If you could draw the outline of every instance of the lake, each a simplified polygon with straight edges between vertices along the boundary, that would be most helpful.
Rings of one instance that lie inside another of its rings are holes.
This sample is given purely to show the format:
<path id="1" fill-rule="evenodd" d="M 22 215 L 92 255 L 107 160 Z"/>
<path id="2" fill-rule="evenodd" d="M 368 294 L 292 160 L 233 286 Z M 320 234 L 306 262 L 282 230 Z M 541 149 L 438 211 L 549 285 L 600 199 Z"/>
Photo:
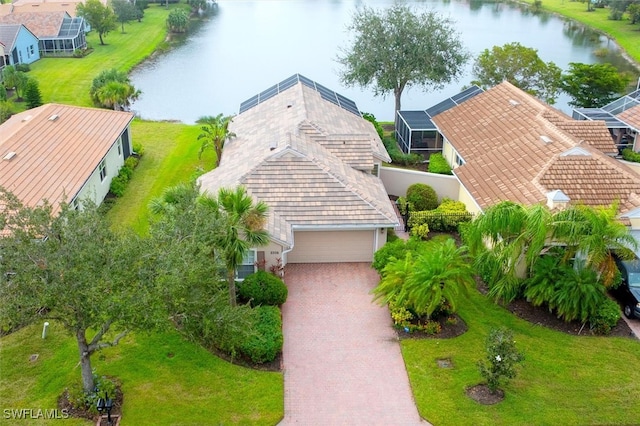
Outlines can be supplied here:
<path id="1" fill-rule="evenodd" d="M 294 74 L 299 73 L 355 101 L 362 112 L 373 113 L 379 121 L 393 121 L 394 102 L 392 93 L 385 98 L 374 97 L 371 91 L 342 86 L 338 76 L 339 65 L 335 60 L 340 48 L 347 46 L 351 36 L 346 29 L 359 3 L 381 9 L 393 4 L 393 0 L 358 1 L 338 0 L 219 0 L 216 10 L 203 22 L 196 25 L 178 46 L 166 53 L 154 57 L 135 69 L 131 75 L 133 83 L 143 94 L 131 107 L 142 118 L 152 120 L 175 120 L 193 124 L 201 116 L 223 114 L 228 115 L 237 114 L 241 102 Z M 580 25 L 548 14 L 533 14 L 525 7 L 513 4 L 472 0 L 468 1 L 427 0 L 405 2 L 417 8 L 428 8 L 454 20 L 466 49 L 475 56 L 485 49 L 515 41 L 536 49 L 545 62 L 552 61 L 565 70 L 570 62 L 591 63 L 610 62 L 624 69 L 634 69 L 620 54 L 615 43 Z M 406 89 L 402 97 L 402 110 L 425 109 L 444 99 L 457 93 L 472 80 L 471 59 L 462 78 L 438 91 L 426 92 L 417 87 Z M 561 96 L 555 106 L 570 114 L 566 96 Z M 602 48 L 608 48 L 607 56 L 596 56 L 595 51 Z"/>

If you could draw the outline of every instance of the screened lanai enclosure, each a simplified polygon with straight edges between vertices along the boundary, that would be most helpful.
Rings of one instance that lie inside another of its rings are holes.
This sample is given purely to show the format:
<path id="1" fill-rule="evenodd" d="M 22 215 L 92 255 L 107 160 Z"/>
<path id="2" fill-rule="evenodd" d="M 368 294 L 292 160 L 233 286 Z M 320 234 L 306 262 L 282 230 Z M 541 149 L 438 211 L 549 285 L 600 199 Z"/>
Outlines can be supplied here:
<path id="1" fill-rule="evenodd" d="M 612 135 L 617 146 L 620 154 L 624 148 L 631 148 L 637 151 L 640 147 L 638 144 L 640 141 L 637 135 L 640 133 L 640 89 L 637 90 L 614 101 L 600 108 L 574 108 L 572 118 L 579 120 L 599 120 L 604 121 Z"/>
<path id="2" fill-rule="evenodd" d="M 77 50 L 82 50 L 86 48 L 85 23 L 83 18 L 79 17 L 65 17 L 57 35 L 51 36 L 39 37 L 39 47 L 41 56 L 71 56 Z"/>
<path id="3" fill-rule="evenodd" d="M 430 156 L 434 153 L 442 152 L 443 144 L 442 137 L 437 131 L 436 127 L 431 118 L 437 114 L 445 111 L 456 106 L 478 94 L 484 92 L 479 86 L 471 86 L 463 91 L 425 110 L 415 111 L 398 111 L 395 131 L 396 139 L 402 151 L 407 154 L 412 153 L 422 155 L 427 162 Z"/>

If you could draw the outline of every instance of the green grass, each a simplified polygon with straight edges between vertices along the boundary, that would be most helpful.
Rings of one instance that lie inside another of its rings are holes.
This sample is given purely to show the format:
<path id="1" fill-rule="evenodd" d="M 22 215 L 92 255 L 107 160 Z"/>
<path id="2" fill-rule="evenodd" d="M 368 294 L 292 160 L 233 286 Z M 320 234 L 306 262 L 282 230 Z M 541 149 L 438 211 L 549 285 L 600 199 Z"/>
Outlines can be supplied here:
<path id="1" fill-rule="evenodd" d="M 572 336 L 550 330 L 519 319 L 503 308 L 494 304 L 474 290 L 460 305 L 459 313 L 470 328 L 466 333 L 454 339 L 416 340 L 403 340 L 401 346 L 417 405 L 422 417 L 436 425 L 502 425 L 529 424 L 533 425 L 632 424 L 637 422 L 637 414 L 640 409 L 640 400 L 632 396 L 640 393 L 640 341 L 627 338 Z M 503 387 L 506 394 L 504 401 L 492 406 L 482 406 L 466 396 L 464 389 L 482 382 L 476 363 L 484 356 L 484 342 L 490 328 L 504 326 L 513 329 L 517 347 L 525 353 L 525 359 L 516 378 Z M 438 368 L 436 359 L 451 358 L 454 367 L 450 369 Z"/>
<path id="2" fill-rule="evenodd" d="M 81 106 L 93 106 L 89 93 L 90 86 L 95 76 L 104 69 L 116 68 L 128 72 L 162 46 L 167 34 L 165 22 L 169 11 L 160 5 L 152 4 L 145 11 L 144 17 L 141 23 L 134 21 L 125 25 L 125 34 L 120 33 L 120 27 L 107 35 L 104 39 L 106 45 L 100 45 L 97 33 L 93 30 L 89 35 L 87 41 L 94 51 L 83 58 L 43 58 L 31 65 L 30 75 L 38 80 L 44 103 L 51 102 Z"/>
<path id="3" fill-rule="evenodd" d="M 595 11 L 587 12 L 587 3 L 568 0 L 542 0 L 542 9 L 545 11 L 556 13 L 575 20 L 604 33 L 615 40 L 618 45 L 637 63 L 640 63 L 640 24 L 630 25 L 627 14 L 621 21 L 608 20 L 610 9 L 606 8 L 596 8 Z M 524 2 L 532 4 L 534 0 L 523 0 Z"/>
<path id="4" fill-rule="evenodd" d="M 173 332 L 130 336 L 122 340 L 118 346 L 104 350 L 92 357 L 93 365 L 99 374 L 117 377 L 121 382 L 125 400 L 122 425 L 146 425 L 257 424 L 275 424 L 283 417 L 283 379 L 280 373 L 257 371 L 229 364 Z M 40 339 L 41 326 L 30 326 L 0 339 L 0 385 L 1 405 L 3 409 L 55 409 L 57 398 L 67 386 L 80 381 L 77 347 L 73 338 L 57 323 L 52 323 L 46 340 Z M 21 420 L 10 421 L 0 417 L 0 424 L 77 425 L 88 425 L 93 423 L 79 419 L 30 421 Z M 29 355 L 39 353 L 38 361 L 30 362 Z"/>
<path id="5" fill-rule="evenodd" d="M 133 142 L 142 144 L 144 153 L 122 198 L 118 200 L 108 212 L 108 217 L 115 227 L 125 227 L 129 226 L 143 235 L 148 229 L 149 212 L 147 207 L 151 199 L 160 195 L 164 189 L 182 182 L 186 182 L 193 176 L 197 169 L 210 170 L 214 164 L 215 154 L 212 150 L 208 150 L 203 153 L 202 160 L 198 159 L 200 144 L 197 138 L 201 131 L 199 126 L 165 122 L 152 122 L 135 119 L 132 125 Z"/>

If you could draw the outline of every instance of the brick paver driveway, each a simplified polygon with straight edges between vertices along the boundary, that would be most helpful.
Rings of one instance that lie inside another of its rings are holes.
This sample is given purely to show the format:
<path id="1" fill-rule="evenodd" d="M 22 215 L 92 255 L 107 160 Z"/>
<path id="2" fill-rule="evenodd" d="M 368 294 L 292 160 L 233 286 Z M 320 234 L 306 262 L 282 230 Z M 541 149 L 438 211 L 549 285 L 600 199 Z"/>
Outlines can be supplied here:
<path id="1" fill-rule="evenodd" d="M 289 290 L 288 300 L 283 307 L 284 348 L 283 355 L 285 386 L 285 417 L 281 425 L 297 424 L 302 425 L 427 425 L 420 418 L 414 403 L 404 364 L 387 309 L 372 303 L 372 297 L 369 292 L 377 283 L 378 275 L 368 264 L 346 263 L 342 264 L 311 264 L 287 266 L 285 280 Z"/>

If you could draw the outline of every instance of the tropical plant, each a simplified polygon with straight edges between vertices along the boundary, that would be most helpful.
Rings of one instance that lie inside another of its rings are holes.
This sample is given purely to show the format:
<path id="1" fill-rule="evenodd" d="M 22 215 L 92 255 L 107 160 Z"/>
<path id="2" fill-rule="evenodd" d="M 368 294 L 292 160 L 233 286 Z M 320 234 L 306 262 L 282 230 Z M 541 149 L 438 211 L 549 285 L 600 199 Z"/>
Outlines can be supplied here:
<path id="1" fill-rule="evenodd" d="M 524 356 L 516 347 L 513 332 L 505 328 L 495 328 L 490 330 L 485 345 L 486 354 L 484 360 L 478 361 L 479 372 L 487 382 L 487 385 L 491 393 L 495 393 L 498 389 L 500 385 L 505 383 L 509 379 L 515 378 L 517 371 L 515 366 L 524 360 Z"/>
<path id="2" fill-rule="evenodd" d="M 472 83 L 486 89 L 494 86 L 505 80 L 525 91 L 542 99 L 549 104 L 553 104 L 558 94 L 561 76 L 561 69 L 553 62 L 544 62 L 538 55 L 536 49 L 526 47 L 517 42 L 513 42 L 500 46 L 494 46 L 491 50 L 486 49 L 480 53 L 473 67 L 473 72 L 476 78 Z"/>
<path id="3" fill-rule="evenodd" d="M 130 84 L 117 81 L 110 81 L 96 91 L 96 96 L 99 104 L 105 107 L 112 108 L 115 110 L 125 110 L 130 104 L 130 103 L 138 98 L 141 92 L 132 85 Z"/>
<path id="4" fill-rule="evenodd" d="M 403 4 L 396 4 L 385 10 L 377 11 L 367 6 L 360 7 L 356 12 L 348 29 L 354 36 L 354 42 L 343 49 L 337 59 L 344 68 L 340 73 L 342 82 L 349 86 L 356 85 L 363 87 L 372 86 L 375 95 L 393 94 L 395 98 L 395 111 L 400 110 L 403 90 L 414 85 L 426 88 L 439 88 L 460 76 L 468 58 L 454 24 L 451 20 L 432 11 L 417 13 L 410 6 Z"/>
<path id="5" fill-rule="evenodd" d="M 233 116 L 225 116 L 221 113 L 216 116 L 205 116 L 198 119 L 197 123 L 202 125 L 198 140 L 202 140 L 199 155 L 200 159 L 203 153 L 207 149 L 214 148 L 216 155 L 216 168 L 220 163 L 223 149 L 226 141 L 236 136 L 235 133 L 229 131 L 228 127 L 232 120 Z"/>
<path id="6" fill-rule="evenodd" d="M 100 40 L 100 44 L 104 46 L 104 37 L 111 31 L 117 29 L 117 19 L 115 13 L 110 7 L 105 5 L 99 0 L 88 0 L 83 3 L 78 3 L 76 10 L 77 15 L 84 18 L 88 22 L 92 29 L 97 32 Z"/>
<path id="7" fill-rule="evenodd" d="M 215 199 L 206 195 L 199 198 L 200 203 L 213 211 L 222 224 L 220 231 L 214 238 L 214 244 L 224 262 L 226 269 L 229 294 L 229 301 L 232 306 L 236 306 L 237 302 L 235 278 L 237 267 L 241 264 L 248 251 L 253 247 L 266 245 L 269 241 L 269 235 L 265 228 L 268 209 L 267 205 L 261 201 L 255 202 L 242 185 L 233 189 L 221 188 Z"/>
<path id="8" fill-rule="evenodd" d="M 411 238 L 408 240 L 398 239 L 388 242 L 374 253 L 374 259 L 372 265 L 372 267 L 382 275 L 382 272 L 389 263 L 399 259 L 404 259 L 407 253 L 417 251 L 422 248 L 423 244 L 419 239 Z"/>
<path id="9" fill-rule="evenodd" d="M 454 239 L 448 239 L 444 242 L 429 242 L 425 244 L 424 249 L 413 258 L 410 252 L 406 254 L 405 258 L 390 263 L 384 268 L 379 285 L 373 290 L 374 300 L 387 304 L 392 301 L 397 305 L 404 306 L 410 311 L 428 318 L 444 305 L 450 306 L 450 312 L 456 311 L 459 294 L 474 285 L 474 274 L 466 255 L 466 247 L 457 248 Z"/>
<path id="10" fill-rule="evenodd" d="M 598 308 L 603 304 L 606 297 L 606 293 L 605 286 L 599 282 L 596 273 L 590 269 L 582 269 L 566 268 L 567 274 L 556 283 L 556 290 L 552 298 L 549 302 L 550 308 L 555 310 L 558 317 L 567 321 L 579 320 L 584 323 L 594 316 L 598 312 Z"/>

